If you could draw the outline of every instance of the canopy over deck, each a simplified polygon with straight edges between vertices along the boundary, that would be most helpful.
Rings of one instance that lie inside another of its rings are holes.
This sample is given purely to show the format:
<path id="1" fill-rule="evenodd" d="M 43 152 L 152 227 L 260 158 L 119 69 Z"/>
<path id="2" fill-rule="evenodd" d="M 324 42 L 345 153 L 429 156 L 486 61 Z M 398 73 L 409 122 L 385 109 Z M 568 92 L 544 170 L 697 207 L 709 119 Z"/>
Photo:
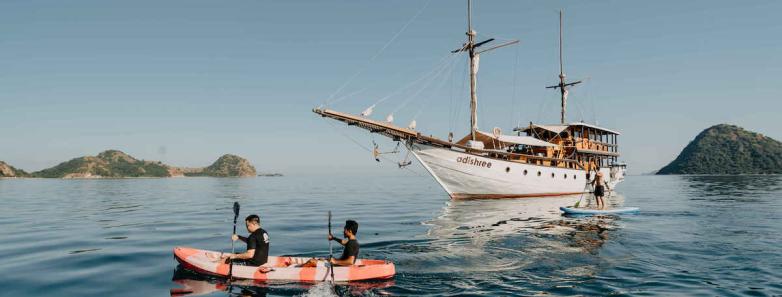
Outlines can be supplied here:
<path id="1" fill-rule="evenodd" d="M 612 130 L 594 125 L 589 124 L 582 122 L 577 122 L 575 123 L 570 123 L 569 126 L 578 127 L 582 126 L 598 130 L 609 133 L 610 134 L 620 135 L 621 134 L 617 131 Z"/>
<path id="2" fill-rule="evenodd" d="M 586 127 L 594 129 L 605 132 L 611 134 L 620 135 L 620 133 L 616 131 L 594 125 L 589 124 L 582 122 L 577 122 L 564 125 L 542 125 L 532 124 L 528 126 L 520 127 L 515 128 L 514 131 L 522 132 L 526 132 L 531 129 L 540 129 L 552 132 L 558 134 L 564 131 L 570 127 Z"/>
<path id="3" fill-rule="evenodd" d="M 527 136 L 501 135 L 495 137 L 493 134 L 488 133 L 481 131 L 476 131 L 476 139 L 485 143 L 496 143 L 499 145 L 492 145 L 486 147 L 502 147 L 516 144 L 533 146 L 544 147 L 553 147 L 557 145 L 544 141 L 533 137 Z M 460 145 L 464 145 L 471 139 L 471 135 L 467 135 L 456 143 Z"/>
<path id="4" fill-rule="evenodd" d="M 530 126 L 522 127 L 518 127 L 514 129 L 514 131 L 525 132 L 531 129 L 540 129 L 552 132 L 556 134 L 558 134 L 562 132 L 569 127 L 566 125 L 541 125 L 531 124 Z"/>

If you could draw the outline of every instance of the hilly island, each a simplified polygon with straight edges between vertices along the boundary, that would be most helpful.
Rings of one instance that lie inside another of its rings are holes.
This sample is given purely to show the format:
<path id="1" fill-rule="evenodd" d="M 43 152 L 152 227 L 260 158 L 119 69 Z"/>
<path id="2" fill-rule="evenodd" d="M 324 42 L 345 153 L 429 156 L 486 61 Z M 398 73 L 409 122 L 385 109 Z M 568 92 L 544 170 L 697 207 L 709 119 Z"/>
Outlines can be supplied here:
<path id="1" fill-rule="evenodd" d="M 29 175 L 28 173 L 22 170 L 9 165 L 6 163 L 2 161 L 0 161 L 0 177 L 28 177 Z"/>
<path id="2" fill-rule="evenodd" d="M 676 159 L 666 166 L 660 169 L 657 173 L 662 175 L 673 174 L 782 174 L 782 143 L 764 135 L 746 130 L 734 125 L 721 124 L 707 128 L 695 137 L 682 151 Z"/>
<path id="3" fill-rule="evenodd" d="M 118 150 L 107 150 L 95 156 L 86 156 L 72 159 L 50 168 L 30 173 L 14 168 L 0 160 L 0 177 L 27 177 L 50 178 L 121 178 L 154 177 L 206 176 L 219 177 L 247 177 L 256 175 L 255 168 L 245 159 L 238 156 L 227 154 L 222 156 L 208 167 L 200 168 L 183 168 L 166 165 L 159 161 L 140 160 Z"/>

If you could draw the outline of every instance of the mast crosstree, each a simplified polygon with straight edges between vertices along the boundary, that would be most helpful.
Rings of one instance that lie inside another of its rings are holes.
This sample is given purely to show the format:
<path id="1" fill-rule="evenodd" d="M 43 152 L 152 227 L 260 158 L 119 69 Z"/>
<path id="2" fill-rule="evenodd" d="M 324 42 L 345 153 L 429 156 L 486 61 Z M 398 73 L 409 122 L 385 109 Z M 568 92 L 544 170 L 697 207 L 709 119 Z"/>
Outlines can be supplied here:
<path id="1" fill-rule="evenodd" d="M 492 38 L 476 43 L 475 38 L 477 34 L 472 27 L 472 0 L 467 0 L 467 30 L 466 34 L 468 37 L 467 42 L 460 48 L 452 51 L 452 53 L 467 52 L 470 63 L 470 94 L 471 98 L 470 103 L 470 110 L 471 114 L 470 118 L 471 128 L 471 140 L 476 141 L 477 121 L 477 75 L 479 59 L 479 54 L 502 47 L 518 43 L 519 41 L 515 40 L 498 45 L 484 50 L 476 51 L 477 48 L 496 39 Z"/>
<path id="2" fill-rule="evenodd" d="M 571 86 L 576 85 L 583 81 L 566 82 L 566 77 L 564 73 L 563 66 L 563 14 L 561 10 L 559 12 L 559 52 L 560 72 L 559 77 L 560 81 L 559 84 L 552 86 L 548 86 L 545 88 L 554 89 L 559 89 L 561 94 L 561 124 L 565 125 L 566 121 L 566 107 L 568 91 L 567 92 L 567 87 Z"/>

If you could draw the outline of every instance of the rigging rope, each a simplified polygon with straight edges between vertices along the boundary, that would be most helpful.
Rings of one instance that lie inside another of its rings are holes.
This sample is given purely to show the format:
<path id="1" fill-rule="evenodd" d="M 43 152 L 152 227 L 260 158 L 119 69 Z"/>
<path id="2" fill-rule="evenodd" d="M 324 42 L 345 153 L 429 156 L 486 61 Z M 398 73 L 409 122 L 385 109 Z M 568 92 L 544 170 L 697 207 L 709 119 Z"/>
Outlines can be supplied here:
<path id="1" fill-rule="evenodd" d="M 449 54 L 442 58 L 438 62 L 434 68 L 422 76 L 415 80 L 397 89 L 388 95 L 384 96 L 372 105 L 376 105 L 381 103 L 395 95 L 402 92 L 402 91 L 407 89 L 424 80 L 431 77 L 430 74 L 434 73 L 440 69 L 446 62 L 451 61 L 447 58 L 456 56 L 456 54 Z"/>
<path id="2" fill-rule="evenodd" d="M 368 152 L 372 152 L 373 150 L 365 146 L 348 135 L 338 128 L 335 124 L 330 121 L 327 121 L 328 124 L 341 135 Z M 408 167 L 410 166 L 406 166 L 401 168 L 411 172 L 417 176 L 421 177 L 425 176 L 420 173 L 416 171 Z M 387 161 L 392 162 L 394 161 L 382 155 L 381 154 L 380 158 Z"/>
<path id="3" fill-rule="evenodd" d="M 517 123 L 521 116 L 521 111 L 517 112 L 519 113 L 518 119 L 516 116 L 516 102 L 517 90 L 516 86 L 517 78 L 517 71 L 519 59 L 519 47 L 516 47 L 515 59 L 514 63 L 513 74 L 512 86 L 511 107 L 511 127 L 513 127 L 515 122 Z"/>
<path id="4" fill-rule="evenodd" d="M 418 11 L 408 22 L 404 24 L 404 25 L 375 55 L 371 57 L 369 61 L 352 76 L 341 86 L 334 92 L 325 100 L 324 105 L 330 104 L 330 100 L 346 87 L 357 77 L 367 69 L 369 65 L 387 49 L 405 30 L 428 6 L 432 0 L 428 0 Z"/>
<path id="5" fill-rule="evenodd" d="M 461 115 L 462 111 L 470 104 L 460 104 L 462 105 L 457 104 L 458 108 L 455 109 L 456 113 L 454 118 L 453 119 L 453 128 L 455 128 L 455 124 Z M 461 94 L 465 94 L 466 84 L 469 79 L 468 77 L 464 77 L 463 76 L 462 81 L 461 89 L 459 93 Z M 468 71 L 467 68 L 467 64 L 469 64 L 465 61 L 463 69 L 461 73 L 465 73 Z M 449 132 L 453 132 L 452 128 Z M 468 103 L 470 102 L 468 101 L 464 101 Z M 450 124 L 449 122 L 449 126 L 451 126 Z"/>
<path id="6" fill-rule="evenodd" d="M 429 106 L 432 101 L 432 98 L 436 96 L 432 95 L 425 98 L 421 103 L 419 108 L 416 113 L 412 116 L 413 121 L 417 120 L 418 116 L 422 113 L 425 108 Z M 448 80 L 446 79 L 440 79 L 440 84 L 433 89 L 433 90 L 437 91 L 442 90 Z M 450 74 L 453 70 L 453 65 L 456 63 L 451 62 L 449 66 L 444 69 L 443 73 L 451 76 Z"/>
<path id="7" fill-rule="evenodd" d="M 430 79 L 424 83 L 422 87 L 413 94 L 403 101 L 402 104 L 393 110 L 392 114 L 395 113 L 408 104 L 425 90 L 427 89 L 429 85 L 437 79 L 442 74 L 454 64 L 455 59 L 456 55 L 452 55 L 450 59 L 444 64 L 440 66 L 436 73 L 434 75 L 427 77 Z"/>
<path id="8" fill-rule="evenodd" d="M 335 99 L 331 102 L 328 104 L 334 104 L 342 101 L 361 93 L 367 90 L 367 88 L 363 88 L 363 89 L 358 90 L 343 96 Z"/>

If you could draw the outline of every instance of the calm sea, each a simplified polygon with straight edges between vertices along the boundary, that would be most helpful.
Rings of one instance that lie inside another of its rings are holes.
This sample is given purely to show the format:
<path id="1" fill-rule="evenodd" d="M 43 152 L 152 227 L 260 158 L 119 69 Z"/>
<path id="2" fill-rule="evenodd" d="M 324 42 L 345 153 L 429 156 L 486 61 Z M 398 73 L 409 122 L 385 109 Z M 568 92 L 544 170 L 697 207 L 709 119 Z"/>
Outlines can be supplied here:
<path id="1" fill-rule="evenodd" d="M 450 201 L 431 178 L 411 175 L 393 177 L 324 175 L 236 179 L 202 178 L 94 180 L 0 179 L 0 296 L 167 296 L 179 290 L 210 296 L 259 295 L 329 295 L 331 287 L 321 284 L 277 283 L 260 286 L 238 285 L 227 292 L 219 279 L 207 278 L 179 269 L 171 254 L 175 245 L 229 251 L 233 201 L 242 205 L 240 218 L 256 212 L 271 236 L 271 255 L 327 256 L 326 211 L 332 209 L 336 226 L 348 219 L 358 220 L 362 257 L 393 260 L 399 273 L 391 281 L 354 283 L 336 286 L 338 295 L 391 296 L 506 295 L 607 295 L 782 296 L 782 176 L 629 176 L 611 200 L 612 204 L 641 207 L 641 214 L 618 217 L 571 218 L 561 216 L 556 208 L 574 198 Z"/>

